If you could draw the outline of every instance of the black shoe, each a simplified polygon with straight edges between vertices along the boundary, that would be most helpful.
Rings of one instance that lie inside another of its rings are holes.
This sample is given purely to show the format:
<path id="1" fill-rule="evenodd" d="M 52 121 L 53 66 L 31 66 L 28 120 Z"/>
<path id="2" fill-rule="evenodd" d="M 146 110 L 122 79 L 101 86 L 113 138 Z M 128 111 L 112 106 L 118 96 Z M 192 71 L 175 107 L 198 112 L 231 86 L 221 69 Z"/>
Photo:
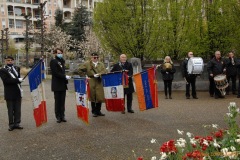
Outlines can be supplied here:
<path id="1" fill-rule="evenodd" d="M 211 94 L 210 93 L 210 97 L 213 97 L 215 95 Z"/>
<path id="2" fill-rule="evenodd" d="M 218 99 L 220 97 L 216 96 L 215 95 L 215 99 Z"/>
<path id="3" fill-rule="evenodd" d="M 125 114 L 125 111 L 120 112 L 123 114 Z"/>
<path id="4" fill-rule="evenodd" d="M 57 123 L 61 123 L 61 119 L 59 119 L 61 118 L 57 119 L 56 123 L 57 121 Z"/>
<path id="5" fill-rule="evenodd" d="M 172 99 L 171 95 L 170 97 L 169 95 L 169 99 Z"/>
<path id="6" fill-rule="evenodd" d="M 100 116 L 104 116 L 106 115 L 100 112 L 96 115 Z"/>
<path id="7" fill-rule="evenodd" d="M 98 115 L 97 114 L 93 114 L 93 117 L 98 117 Z"/>
<path id="8" fill-rule="evenodd" d="M 128 110 L 128 113 L 134 113 L 134 111 L 132 110 Z"/>
<path id="9" fill-rule="evenodd" d="M 226 98 L 223 96 L 219 96 L 219 98 Z"/>
<path id="10" fill-rule="evenodd" d="M 198 97 L 194 96 L 193 95 L 193 99 L 198 99 Z"/>
<path id="11" fill-rule="evenodd" d="M 237 95 L 237 93 L 235 92 L 231 93 L 234 95 Z"/>
<path id="12" fill-rule="evenodd" d="M 166 97 L 165 95 L 165 99 L 168 99 L 167 95 Z"/>
<path id="13" fill-rule="evenodd" d="M 186 99 L 190 99 L 191 98 L 187 96 Z"/>
<path id="14" fill-rule="evenodd" d="M 14 130 L 14 127 L 8 127 L 10 128 L 7 130 L 12 131 Z"/>
<path id="15" fill-rule="evenodd" d="M 19 126 L 15 126 L 14 129 L 23 129 L 23 127 Z"/>
<path id="16" fill-rule="evenodd" d="M 64 118 L 62 118 L 61 120 L 62 122 L 66 122 L 68 121 Z"/>

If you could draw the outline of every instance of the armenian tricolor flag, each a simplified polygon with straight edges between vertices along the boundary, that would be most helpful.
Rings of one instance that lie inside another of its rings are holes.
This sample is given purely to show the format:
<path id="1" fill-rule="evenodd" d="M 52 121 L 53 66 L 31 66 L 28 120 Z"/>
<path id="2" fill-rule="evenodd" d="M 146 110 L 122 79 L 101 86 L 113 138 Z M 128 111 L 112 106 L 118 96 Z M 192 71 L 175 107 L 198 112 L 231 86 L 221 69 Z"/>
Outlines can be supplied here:
<path id="1" fill-rule="evenodd" d="M 151 67 L 151 68 L 141 72 L 134 75 L 134 79 L 136 88 L 137 98 L 138 96 L 139 107 L 140 111 L 158 107 L 158 98 L 157 87 L 157 83 L 155 73 L 156 68 L 155 67 Z"/>

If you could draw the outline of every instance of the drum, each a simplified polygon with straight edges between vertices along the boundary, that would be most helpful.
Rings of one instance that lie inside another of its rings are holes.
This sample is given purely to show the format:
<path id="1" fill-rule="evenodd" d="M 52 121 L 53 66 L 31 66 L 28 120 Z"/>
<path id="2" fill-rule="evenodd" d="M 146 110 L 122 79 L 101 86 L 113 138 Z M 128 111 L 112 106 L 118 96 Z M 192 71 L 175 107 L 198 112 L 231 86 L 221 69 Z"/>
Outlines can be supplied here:
<path id="1" fill-rule="evenodd" d="M 224 89 L 228 87 L 228 82 L 226 76 L 227 75 L 220 74 L 222 75 L 218 75 L 214 77 L 215 85 L 216 83 L 216 88 L 220 90 L 220 89 Z"/>
<path id="2" fill-rule="evenodd" d="M 203 72 L 204 66 L 203 59 L 200 57 L 193 57 L 189 59 L 188 62 L 187 66 L 187 70 L 189 74 L 201 74 Z"/>

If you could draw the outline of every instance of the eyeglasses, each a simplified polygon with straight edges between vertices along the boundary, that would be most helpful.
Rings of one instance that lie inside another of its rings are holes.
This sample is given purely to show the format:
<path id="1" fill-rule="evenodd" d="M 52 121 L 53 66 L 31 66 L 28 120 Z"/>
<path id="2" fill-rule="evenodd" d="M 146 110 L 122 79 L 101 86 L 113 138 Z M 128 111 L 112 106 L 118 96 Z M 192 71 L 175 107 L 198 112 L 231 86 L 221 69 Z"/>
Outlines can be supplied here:
<path id="1" fill-rule="evenodd" d="M 93 59 L 98 59 L 100 57 L 93 57 Z"/>

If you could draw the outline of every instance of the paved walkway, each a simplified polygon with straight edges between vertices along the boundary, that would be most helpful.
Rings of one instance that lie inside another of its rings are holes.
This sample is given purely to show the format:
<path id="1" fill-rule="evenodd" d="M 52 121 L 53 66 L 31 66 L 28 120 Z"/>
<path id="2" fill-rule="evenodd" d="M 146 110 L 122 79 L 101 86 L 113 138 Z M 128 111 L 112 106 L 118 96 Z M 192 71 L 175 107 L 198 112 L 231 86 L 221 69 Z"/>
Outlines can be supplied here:
<path id="1" fill-rule="evenodd" d="M 197 135 L 204 135 L 205 131 L 202 126 L 204 124 L 218 124 L 223 127 L 226 127 L 223 117 L 227 111 L 228 103 L 234 101 L 240 106 L 240 99 L 237 99 L 236 96 L 230 95 L 223 99 L 214 99 L 209 97 L 207 92 L 198 92 L 199 99 L 194 99 L 186 100 L 184 96 L 184 92 L 179 91 L 173 93 L 173 100 L 164 99 L 163 92 L 159 92 L 159 108 L 141 112 L 138 109 L 138 103 L 135 94 L 133 104 L 134 114 L 126 113 L 126 114 L 107 112 L 103 106 L 103 112 L 107 115 L 104 117 L 90 117 L 90 125 L 86 125 L 76 117 L 75 96 L 73 88 L 73 82 L 69 82 L 69 89 L 66 100 L 66 117 L 69 122 L 57 124 L 54 115 L 53 98 L 53 94 L 50 90 L 50 79 L 45 82 L 47 98 L 48 122 L 43 127 L 36 128 L 32 112 L 32 105 L 28 83 L 25 81 L 23 87 L 25 95 L 23 99 L 22 110 L 22 122 L 23 130 L 15 130 L 11 132 L 8 131 L 8 126 L 7 111 L 5 102 L 1 97 L 0 102 L 0 160 L 7 160 L 13 159 L 18 160 L 34 159 L 35 160 L 64 160 L 68 159 L 87 160 L 132 160 L 137 159 L 132 151 L 138 156 L 150 157 L 158 154 L 161 143 L 174 138 L 178 138 L 177 129 L 191 132 Z M 149 141 L 153 138 L 157 139 L 160 144 L 152 144 Z M 152 153 L 145 149 L 153 149 Z M 0 95 L 3 93 L 1 86 Z"/>

